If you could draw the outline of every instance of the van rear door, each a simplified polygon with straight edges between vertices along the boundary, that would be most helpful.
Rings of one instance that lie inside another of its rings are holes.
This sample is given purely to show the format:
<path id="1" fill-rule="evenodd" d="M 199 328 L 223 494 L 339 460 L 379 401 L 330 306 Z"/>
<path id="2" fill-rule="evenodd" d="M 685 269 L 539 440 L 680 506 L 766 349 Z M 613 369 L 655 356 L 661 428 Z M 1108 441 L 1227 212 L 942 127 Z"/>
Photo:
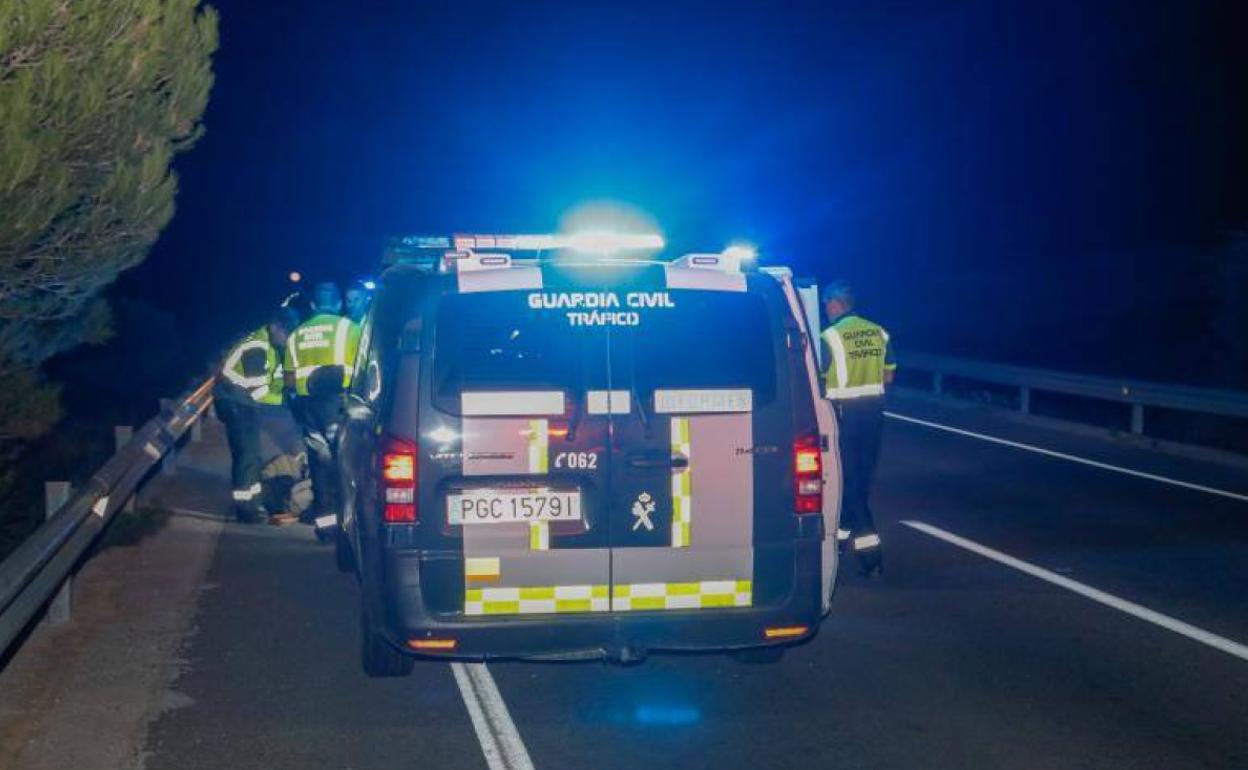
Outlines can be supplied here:
<path id="1" fill-rule="evenodd" d="M 619 393 L 624 407 L 613 411 L 610 448 L 611 485 L 612 611 L 621 612 L 745 607 L 782 603 L 792 590 L 794 569 L 794 521 L 789 483 L 793 426 L 782 326 L 773 305 L 784 297 L 764 294 L 766 277 L 727 276 L 702 270 L 670 266 L 651 269 L 623 298 L 636 315 L 630 324 L 609 327 L 611 389 Z"/>
<path id="2" fill-rule="evenodd" d="M 447 558 L 433 560 L 439 575 L 425 582 L 425 598 L 433 610 L 470 616 L 508 616 L 609 611 L 609 470 L 607 461 L 608 415 L 588 394 L 605 391 L 606 345 L 604 328 L 570 325 L 562 312 L 537 312 L 530 304 L 540 291 L 506 290 L 445 294 L 438 304 L 429 367 L 427 408 L 421 411 L 422 456 L 432 460 L 422 473 L 422 510 L 432 511 L 442 531 L 439 546 Z"/>

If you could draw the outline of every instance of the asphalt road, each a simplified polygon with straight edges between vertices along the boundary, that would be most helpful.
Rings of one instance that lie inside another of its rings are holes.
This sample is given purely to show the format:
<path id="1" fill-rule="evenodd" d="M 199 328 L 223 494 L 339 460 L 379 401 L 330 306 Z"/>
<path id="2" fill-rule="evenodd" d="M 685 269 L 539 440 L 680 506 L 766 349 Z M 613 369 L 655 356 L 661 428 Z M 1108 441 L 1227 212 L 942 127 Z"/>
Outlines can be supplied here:
<path id="1" fill-rule="evenodd" d="M 221 536 L 176 687 L 192 704 L 161 716 L 148 732 L 148 770 L 204 768 L 652 768 L 1221 768 L 1248 767 L 1248 662 L 1233 645 L 1248 642 L 1248 502 L 1010 447 L 909 422 L 890 420 L 874 501 L 887 555 L 884 578 L 867 581 L 843 571 L 832 613 L 815 640 L 769 665 L 748 665 L 723 656 L 653 656 L 643 665 L 492 663 L 487 666 L 501 699 L 463 694 L 450 664 L 422 663 L 410 679 L 369 680 L 358 670 L 357 588 L 305 530 L 228 525 Z M 906 415 L 1246 495 L 1248 473 L 920 404 L 907 404 Z M 917 521 L 1005 554 L 1166 617 L 1142 619 L 907 525 Z M 1197 639 L 1158 624 L 1174 618 L 1212 636 Z M 1218 638 L 1231 641 L 1231 652 L 1210 646 Z"/>

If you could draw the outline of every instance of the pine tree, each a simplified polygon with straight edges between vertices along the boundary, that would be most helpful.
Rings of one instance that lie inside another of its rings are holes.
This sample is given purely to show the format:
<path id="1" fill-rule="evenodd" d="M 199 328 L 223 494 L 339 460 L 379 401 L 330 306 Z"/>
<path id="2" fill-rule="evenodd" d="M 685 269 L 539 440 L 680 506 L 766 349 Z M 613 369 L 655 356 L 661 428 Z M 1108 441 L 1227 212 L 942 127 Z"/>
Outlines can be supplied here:
<path id="1" fill-rule="evenodd" d="M 0 443 L 38 435 L 60 416 L 56 388 L 42 380 L 37 367 L 51 356 L 79 344 L 103 339 L 109 332 L 109 314 L 100 294 L 121 272 L 139 263 L 173 214 L 177 177 L 170 167 L 173 156 L 191 147 L 202 133 L 201 119 L 212 84 L 211 57 L 217 46 L 217 13 L 197 0 L 0 0 Z"/>

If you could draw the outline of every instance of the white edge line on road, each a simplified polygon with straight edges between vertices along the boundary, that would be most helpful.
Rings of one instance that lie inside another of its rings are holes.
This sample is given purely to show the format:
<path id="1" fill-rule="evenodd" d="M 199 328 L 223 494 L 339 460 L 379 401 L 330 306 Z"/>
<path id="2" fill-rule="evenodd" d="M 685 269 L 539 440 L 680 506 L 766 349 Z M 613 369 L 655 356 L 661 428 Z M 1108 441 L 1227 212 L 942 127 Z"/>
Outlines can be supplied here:
<path id="1" fill-rule="evenodd" d="M 1006 446 L 1107 470 L 1241 501 L 1248 502 L 1248 494 L 1238 493 L 1127 468 L 1009 440 L 886 411 L 885 415 L 890 418 Z"/>
<path id="2" fill-rule="evenodd" d="M 902 520 L 902 524 L 941 540 L 1060 587 L 1112 608 L 1128 614 L 1239 658 L 1248 662 L 1248 646 L 1239 643 L 1071 579 L 1034 565 L 926 523 L 912 520 Z"/>
<path id="3" fill-rule="evenodd" d="M 484 663 L 464 663 L 454 662 L 450 665 L 490 770 L 533 770 L 532 762 L 492 676 Z"/>

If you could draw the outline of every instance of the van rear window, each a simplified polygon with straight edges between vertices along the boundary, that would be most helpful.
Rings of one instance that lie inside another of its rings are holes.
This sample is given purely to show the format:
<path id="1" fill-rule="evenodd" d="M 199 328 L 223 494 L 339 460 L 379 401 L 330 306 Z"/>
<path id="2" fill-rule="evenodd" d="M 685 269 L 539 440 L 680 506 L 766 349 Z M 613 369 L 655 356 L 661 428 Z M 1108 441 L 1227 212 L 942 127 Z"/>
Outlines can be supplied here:
<path id="1" fill-rule="evenodd" d="M 672 305 L 642 309 L 638 325 L 586 325 L 570 322 L 565 308 L 532 308 L 526 292 L 502 292 L 443 296 L 438 310 L 434 353 L 434 397 L 439 410 L 458 414 L 461 392 L 483 390 L 561 390 L 577 400 L 589 389 L 628 388 L 651 405 L 655 389 L 751 389 L 756 407 L 773 399 L 777 390 L 772 326 L 762 298 L 750 293 L 706 291 L 671 291 Z"/>
<path id="2" fill-rule="evenodd" d="M 652 404 L 651 394 L 657 389 L 752 389 L 755 406 L 768 402 L 775 397 L 775 365 L 771 325 L 763 300 L 755 294 L 711 291 L 682 291 L 673 293 L 676 307 L 665 312 L 654 311 L 643 326 L 612 329 L 612 352 L 613 372 L 621 368 L 632 373 L 634 386 L 641 396 Z"/>
<path id="3" fill-rule="evenodd" d="M 591 375 L 605 382 L 605 358 L 598 373 L 590 371 L 604 344 L 604 331 L 588 327 L 571 328 L 562 314 L 535 311 L 529 308 L 523 291 L 444 295 L 438 309 L 434 354 L 434 394 L 438 409 L 457 414 L 460 408 L 460 394 L 465 391 L 511 390 L 562 390 L 571 395 L 591 387 L 604 387 L 590 381 Z"/>

